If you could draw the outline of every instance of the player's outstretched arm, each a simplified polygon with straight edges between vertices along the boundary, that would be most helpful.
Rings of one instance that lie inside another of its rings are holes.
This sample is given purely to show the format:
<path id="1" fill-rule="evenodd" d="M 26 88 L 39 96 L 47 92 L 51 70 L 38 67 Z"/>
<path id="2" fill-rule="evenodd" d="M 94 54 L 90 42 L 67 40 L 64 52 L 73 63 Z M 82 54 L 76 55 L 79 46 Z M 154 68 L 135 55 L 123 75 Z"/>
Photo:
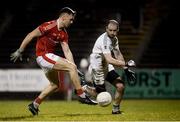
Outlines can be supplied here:
<path id="1" fill-rule="evenodd" d="M 16 62 L 18 58 L 19 59 L 20 59 L 21 62 L 22 60 L 22 54 L 27 45 L 33 40 L 33 38 L 41 36 L 41 33 L 39 29 L 37 28 L 33 30 L 33 31 L 26 35 L 26 36 L 22 42 L 19 48 L 19 50 L 18 48 L 15 52 L 11 53 L 10 58 L 11 61 Z"/>
<path id="2" fill-rule="evenodd" d="M 113 56 L 109 53 L 105 53 L 107 54 L 104 54 L 104 56 L 107 62 L 110 64 L 120 67 L 124 67 L 125 66 L 125 62 L 122 60 L 118 60 L 112 57 Z"/>

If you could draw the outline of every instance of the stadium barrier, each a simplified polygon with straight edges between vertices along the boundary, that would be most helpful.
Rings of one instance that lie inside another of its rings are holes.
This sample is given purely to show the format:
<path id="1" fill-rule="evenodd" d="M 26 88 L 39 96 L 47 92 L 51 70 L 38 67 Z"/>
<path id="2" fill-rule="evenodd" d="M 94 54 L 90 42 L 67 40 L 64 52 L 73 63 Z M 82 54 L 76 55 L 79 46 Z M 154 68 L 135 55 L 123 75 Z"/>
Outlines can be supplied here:
<path id="1" fill-rule="evenodd" d="M 49 83 L 49 82 L 46 78 L 42 70 L 40 69 L 9 69 L 5 70 L 0 70 L 0 99 L 32 99 L 36 97 Z M 64 97 L 65 92 L 65 88 L 61 88 L 63 89 L 56 92 L 56 93 L 50 96 L 50 98 L 55 99 L 63 99 Z M 60 73 L 60 75 L 62 78 L 62 73 Z M 63 83 L 60 83 L 60 85 L 63 85 Z M 63 79 L 61 78 L 60 79 L 63 81 Z"/>
<path id="2" fill-rule="evenodd" d="M 180 69 L 135 69 L 137 80 L 132 84 L 127 83 L 129 82 L 125 82 L 126 86 L 124 97 L 125 98 L 153 98 L 162 99 L 166 98 L 171 99 L 179 99 L 180 97 Z M 12 98 L 17 99 L 17 98 L 21 99 L 25 99 L 30 98 L 31 99 L 38 95 L 41 90 L 49 83 L 44 74 L 42 70 L 38 69 L 10 69 L 8 70 L 0 70 L 0 99 L 10 99 Z M 64 84 L 63 88 L 59 88 L 64 90 L 60 91 L 49 97 L 51 99 L 66 99 L 70 100 L 74 98 L 75 98 L 75 96 L 73 92 L 73 88 L 68 78 L 65 75 L 64 80 L 61 77 L 61 85 Z M 123 80 L 126 81 L 126 78 L 124 73 L 122 70 L 118 70 L 118 72 L 122 77 Z M 116 90 L 113 88 L 108 84 L 107 84 L 107 88 L 110 92 L 114 92 Z"/>
<path id="3" fill-rule="evenodd" d="M 130 84 L 131 83 L 126 82 L 125 98 L 165 98 L 175 99 L 180 98 L 180 69 L 137 69 L 135 70 L 137 79 L 134 83 Z M 124 72 L 120 71 L 119 72 L 123 79 L 124 80 L 126 81 L 126 78 Z"/>

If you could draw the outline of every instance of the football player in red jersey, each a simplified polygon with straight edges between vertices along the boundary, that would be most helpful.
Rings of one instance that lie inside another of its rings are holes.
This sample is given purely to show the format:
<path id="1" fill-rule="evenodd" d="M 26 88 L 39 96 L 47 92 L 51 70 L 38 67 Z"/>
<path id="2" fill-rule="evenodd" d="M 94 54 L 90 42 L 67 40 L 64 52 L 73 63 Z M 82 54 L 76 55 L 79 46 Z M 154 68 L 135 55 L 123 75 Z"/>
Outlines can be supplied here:
<path id="1" fill-rule="evenodd" d="M 74 62 L 73 56 L 68 44 L 68 34 L 66 30 L 73 22 L 75 17 L 76 13 L 75 11 L 68 7 L 65 7 L 60 10 L 59 18 L 57 20 L 53 20 L 48 22 L 46 22 L 40 25 L 26 36 L 22 42 L 19 48 L 15 52 L 11 54 L 11 60 L 15 62 L 18 59 L 22 60 L 22 54 L 27 45 L 35 38 L 37 38 L 36 49 L 36 56 L 37 56 L 36 60 L 38 64 L 43 70 L 47 78 L 50 82 L 50 83 L 40 94 L 33 102 L 28 105 L 29 110 L 30 110 L 33 115 L 38 115 L 39 108 L 38 110 L 38 108 L 42 101 L 51 93 L 57 90 L 58 88 L 58 71 L 65 71 L 69 72 L 70 76 L 70 78 L 74 86 L 79 99 L 82 103 L 93 104 L 93 101 L 92 101 L 87 97 L 85 93 L 81 87 L 78 74 L 77 71 L 77 67 Z M 57 44 L 60 44 L 62 48 L 65 58 L 63 58 L 53 53 Z"/>

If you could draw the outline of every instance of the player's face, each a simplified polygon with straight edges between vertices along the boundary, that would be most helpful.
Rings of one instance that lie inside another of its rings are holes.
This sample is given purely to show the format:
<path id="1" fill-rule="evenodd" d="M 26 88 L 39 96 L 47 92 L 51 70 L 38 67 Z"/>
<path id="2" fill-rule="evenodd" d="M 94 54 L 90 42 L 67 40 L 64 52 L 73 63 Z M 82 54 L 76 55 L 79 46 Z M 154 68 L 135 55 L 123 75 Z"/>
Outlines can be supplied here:
<path id="1" fill-rule="evenodd" d="M 72 24 L 74 20 L 74 16 L 71 14 L 65 14 L 63 18 L 64 27 L 68 27 Z"/>
<path id="2" fill-rule="evenodd" d="M 118 32 L 118 28 L 116 24 L 109 23 L 107 27 L 106 26 L 106 31 L 108 35 L 110 38 L 114 38 L 117 34 Z"/>

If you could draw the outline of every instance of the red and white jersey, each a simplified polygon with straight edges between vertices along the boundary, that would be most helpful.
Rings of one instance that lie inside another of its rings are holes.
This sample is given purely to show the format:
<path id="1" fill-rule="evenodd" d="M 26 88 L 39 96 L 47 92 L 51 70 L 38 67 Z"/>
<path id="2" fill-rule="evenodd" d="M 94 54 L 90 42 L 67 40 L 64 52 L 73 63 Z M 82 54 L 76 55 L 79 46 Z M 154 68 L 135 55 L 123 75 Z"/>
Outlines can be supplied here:
<path id="1" fill-rule="evenodd" d="M 46 22 L 42 24 L 38 27 L 42 35 L 38 38 L 36 46 L 36 54 L 37 56 L 41 56 L 47 53 L 53 53 L 57 44 L 60 44 L 60 42 L 67 42 L 68 44 L 68 35 L 65 29 L 59 30 L 58 31 L 57 20 L 53 20 L 53 21 Z"/>

